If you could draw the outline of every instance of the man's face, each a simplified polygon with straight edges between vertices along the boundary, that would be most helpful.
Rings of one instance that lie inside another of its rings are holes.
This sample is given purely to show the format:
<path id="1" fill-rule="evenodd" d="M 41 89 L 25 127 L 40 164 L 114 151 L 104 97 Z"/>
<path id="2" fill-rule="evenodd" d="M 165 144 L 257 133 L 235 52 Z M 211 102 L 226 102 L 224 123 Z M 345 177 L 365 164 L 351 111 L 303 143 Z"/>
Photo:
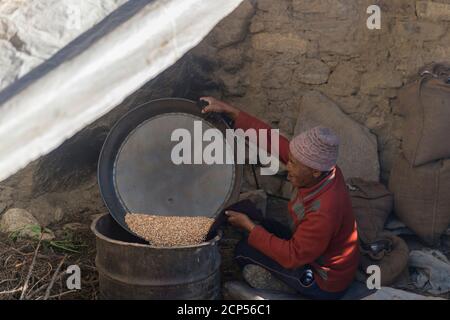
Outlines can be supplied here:
<path id="1" fill-rule="evenodd" d="M 321 172 L 317 170 L 309 168 L 301 163 L 289 152 L 289 160 L 287 164 L 288 175 L 288 179 L 294 187 L 299 188 L 311 187 L 315 184 L 317 179 L 321 174 Z"/>

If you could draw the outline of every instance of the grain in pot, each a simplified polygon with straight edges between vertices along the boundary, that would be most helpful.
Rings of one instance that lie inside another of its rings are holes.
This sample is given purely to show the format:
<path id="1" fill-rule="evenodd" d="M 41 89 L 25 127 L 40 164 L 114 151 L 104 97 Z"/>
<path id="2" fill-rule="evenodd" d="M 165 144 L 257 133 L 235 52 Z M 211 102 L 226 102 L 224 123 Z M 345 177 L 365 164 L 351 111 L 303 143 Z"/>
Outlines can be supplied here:
<path id="1" fill-rule="evenodd" d="M 194 245 L 204 242 L 210 228 L 214 221 L 213 219 L 205 217 L 187 217 L 161 216 L 141 214 L 127 214 L 125 220 L 130 230 L 139 236 L 148 241 L 151 245 L 161 247 L 168 247 Z"/>

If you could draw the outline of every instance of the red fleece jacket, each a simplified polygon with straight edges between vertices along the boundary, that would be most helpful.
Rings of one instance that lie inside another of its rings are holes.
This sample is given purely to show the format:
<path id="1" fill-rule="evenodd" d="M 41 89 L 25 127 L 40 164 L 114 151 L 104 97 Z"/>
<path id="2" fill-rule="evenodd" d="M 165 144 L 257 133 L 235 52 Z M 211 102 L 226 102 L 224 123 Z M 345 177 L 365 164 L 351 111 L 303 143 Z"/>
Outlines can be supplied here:
<path id="1" fill-rule="evenodd" d="M 280 264 L 287 269 L 294 269 L 307 264 L 314 269 L 316 281 L 322 290 L 330 292 L 338 292 L 346 289 L 354 279 L 359 261 L 359 254 L 357 242 L 357 231 L 355 219 L 353 215 L 350 197 L 340 168 L 336 167 L 330 174 L 313 187 L 298 189 L 288 204 L 288 209 L 296 230 L 290 240 L 283 240 L 270 233 L 260 226 L 255 227 L 250 234 L 248 240 L 249 244 Z M 235 122 L 235 128 L 246 130 L 251 128 L 256 129 L 269 129 L 267 142 L 270 141 L 270 126 L 242 111 Z M 288 162 L 289 141 L 280 135 L 279 148 L 279 159 L 284 163 Z M 270 143 L 267 149 L 270 153 Z"/>

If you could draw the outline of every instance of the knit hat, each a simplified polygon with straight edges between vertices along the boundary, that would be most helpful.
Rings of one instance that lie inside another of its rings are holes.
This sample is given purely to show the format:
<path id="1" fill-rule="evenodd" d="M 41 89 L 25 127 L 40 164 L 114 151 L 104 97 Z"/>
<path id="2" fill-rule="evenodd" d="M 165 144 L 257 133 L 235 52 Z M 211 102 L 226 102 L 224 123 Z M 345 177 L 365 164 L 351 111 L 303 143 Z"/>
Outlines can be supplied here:
<path id="1" fill-rule="evenodd" d="M 317 127 L 302 133 L 290 141 L 290 150 L 293 156 L 301 163 L 313 169 L 321 171 L 331 171 L 335 166 L 338 158 L 339 140 L 338 136 L 330 129 L 323 127 Z"/>

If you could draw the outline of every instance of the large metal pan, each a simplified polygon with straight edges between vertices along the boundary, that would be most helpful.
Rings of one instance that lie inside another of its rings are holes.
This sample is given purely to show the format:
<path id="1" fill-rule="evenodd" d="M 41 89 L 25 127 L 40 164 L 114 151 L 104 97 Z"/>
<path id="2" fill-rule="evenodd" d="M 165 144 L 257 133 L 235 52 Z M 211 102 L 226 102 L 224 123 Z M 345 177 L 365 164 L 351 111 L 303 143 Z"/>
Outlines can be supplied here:
<path id="1" fill-rule="evenodd" d="M 239 193 L 243 166 L 234 164 L 187 164 L 175 165 L 171 158 L 172 149 L 178 142 L 171 141 L 172 132 L 176 129 L 186 129 L 194 136 L 194 121 L 202 121 L 203 130 L 215 127 L 225 134 L 225 130 L 230 127 L 218 117 L 209 117 L 205 119 L 196 103 L 185 99 L 170 98 L 152 101 L 137 107 L 120 119 L 110 132 L 101 151 L 98 167 L 98 180 L 102 197 L 112 217 L 126 230 L 131 233 L 125 222 L 125 214 L 136 213 L 169 216 L 204 216 L 214 218 L 225 208 L 237 200 Z M 202 142 L 204 148 L 210 142 Z"/>

